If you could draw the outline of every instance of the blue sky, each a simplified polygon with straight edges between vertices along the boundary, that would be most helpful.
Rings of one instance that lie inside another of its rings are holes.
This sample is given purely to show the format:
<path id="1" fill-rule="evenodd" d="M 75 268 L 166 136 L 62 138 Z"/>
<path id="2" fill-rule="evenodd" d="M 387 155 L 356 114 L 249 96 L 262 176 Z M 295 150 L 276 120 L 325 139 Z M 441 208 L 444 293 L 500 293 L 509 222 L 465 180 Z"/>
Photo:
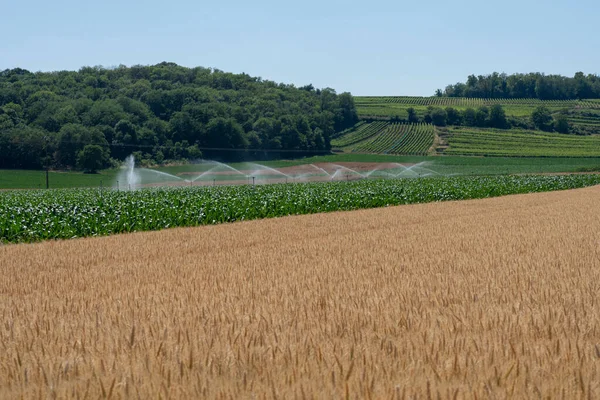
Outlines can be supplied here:
<path id="1" fill-rule="evenodd" d="M 83 66 L 145 65 L 168 61 L 182 65 L 212 67 L 236 73 L 243 72 L 266 79 L 299 85 L 311 83 L 317 87 L 332 87 L 339 92 L 349 91 L 356 95 L 432 95 L 435 89 L 465 79 L 470 74 L 487 74 L 493 72 L 546 72 L 572 76 L 575 72 L 600 73 L 600 37 L 597 26 L 600 2 L 591 0 L 542 2 L 529 0 L 492 2 L 476 1 L 389 1 L 377 0 L 356 2 L 307 0 L 290 4 L 281 1 L 263 0 L 253 1 L 227 0 L 206 2 L 189 0 L 145 1 L 110 0 L 91 2 L 69 0 L 43 1 L 17 1 L 1 0 L 2 22 L 0 26 L 0 69 L 19 67 L 33 71 L 76 70 Z"/>

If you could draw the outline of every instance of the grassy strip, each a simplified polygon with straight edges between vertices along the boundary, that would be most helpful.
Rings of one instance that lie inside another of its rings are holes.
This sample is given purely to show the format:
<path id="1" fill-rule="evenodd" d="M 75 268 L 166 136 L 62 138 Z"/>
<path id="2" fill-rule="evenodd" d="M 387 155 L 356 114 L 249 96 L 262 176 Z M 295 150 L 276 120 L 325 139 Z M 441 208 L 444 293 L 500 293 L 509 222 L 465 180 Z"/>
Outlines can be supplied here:
<path id="1" fill-rule="evenodd" d="M 483 198 L 513 194 L 569 189 L 600 184 L 600 175 L 567 175 L 563 176 L 503 176 L 468 178 L 464 177 L 391 180 L 368 180 L 349 182 L 267 185 L 263 186 L 228 186 L 201 188 L 163 188 L 124 192 L 108 190 L 81 189 L 46 191 L 17 191 L 0 193 L 0 241 L 6 243 L 24 242 L 115 234 L 127 232 L 156 230 L 179 226 L 193 226 L 290 215 L 381 207 L 391 205 Z"/>
<path id="2" fill-rule="evenodd" d="M 309 157 L 289 160 L 261 161 L 259 163 L 273 168 L 277 168 L 316 163 L 364 162 L 373 163 L 398 163 L 409 164 L 426 162 L 428 167 L 442 174 L 481 175 L 498 174 L 570 172 L 576 172 L 584 168 L 596 168 L 600 166 L 600 157 L 486 157 L 451 155 L 429 157 L 425 156 L 406 156 L 375 154 L 344 153 L 333 155 Z M 115 186 L 119 170 L 105 170 L 98 174 L 84 174 L 80 172 L 49 172 L 50 189 L 65 188 L 99 187 L 101 182 L 104 187 Z M 0 170 L 0 189 L 34 189 L 45 188 L 45 171 L 11 170 Z M 185 164 L 183 165 L 157 167 L 156 170 L 176 175 L 187 172 L 202 172 L 208 168 L 197 164 Z M 232 163 L 233 168 L 244 168 L 244 163 Z M 485 153 L 485 149 L 475 149 L 477 154 Z M 453 151 L 449 148 L 448 153 Z"/>

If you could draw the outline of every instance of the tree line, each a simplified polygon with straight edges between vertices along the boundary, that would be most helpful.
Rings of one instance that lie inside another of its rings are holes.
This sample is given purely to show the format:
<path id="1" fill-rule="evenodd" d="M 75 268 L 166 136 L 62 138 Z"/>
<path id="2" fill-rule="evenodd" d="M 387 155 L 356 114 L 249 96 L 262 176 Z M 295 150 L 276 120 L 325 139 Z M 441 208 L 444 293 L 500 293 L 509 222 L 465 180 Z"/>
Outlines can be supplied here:
<path id="1" fill-rule="evenodd" d="M 408 118 L 404 121 L 397 117 L 392 118 L 391 121 L 396 122 L 400 122 L 417 123 L 421 122 L 430 123 L 437 126 L 460 126 L 490 128 L 505 129 L 517 128 L 524 129 L 537 129 L 545 131 L 555 131 L 561 133 L 579 133 L 577 132 L 571 132 L 572 128 L 569 123 L 566 116 L 562 114 L 552 115 L 551 111 L 545 106 L 539 106 L 534 110 L 529 118 L 523 118 L 507 117 L 504 108 L 500 105 L 492 105 L 491 107 L 483 106 L 476 108 L 467 108 L 463 110 L 456 109 L 452 107 L 440 108 L 442 107 L 429 106 L 426 110 L 424 116 L 420 117 L 415 109 L 411 107 L 407 109 Z"/>
<path id="2" fill-rule="evenodd" d="M 153 66 L 83 67 L 79 71 L 33 72 L 17 68 L 0 72 L 0 168 L 76 168 L 95 170 L 115 164 L 133 152 L 138 152 L 148 163 L 205 157 L 229 160 L 241 157 L 245 150 L 254 152 L 253 157 L 277 157 L 282 151 L 291 156 L 304 152 L 329 152 L 330 138 L 335 132 L 353 126 L 358 120 L 353 97 L 348 93 L 337 94 L 332 88 L 317 89 L 310 85 L 299 87 L 277 83 L 244 74 L 234 74 L 204 67 L 188 68 L 165 62 Z"/>
<path id="3" fill-rule="evenodd" d="M 546 75 L 542 73 L 514 74 L 510 75 L 495 72 L 488 75 L 469 75 L 465 83 L 460 82 L 453 85 L 448 85 L 444 90 L 438 89 L 435 94 L 442 97 L 501 98 L 527 98 L 545 100 L 595 99 L 600 98 L 600 76 L 593 74 L 586 75 L 582 72 L 577 72 L 573 78 L 559 75 Z"/>

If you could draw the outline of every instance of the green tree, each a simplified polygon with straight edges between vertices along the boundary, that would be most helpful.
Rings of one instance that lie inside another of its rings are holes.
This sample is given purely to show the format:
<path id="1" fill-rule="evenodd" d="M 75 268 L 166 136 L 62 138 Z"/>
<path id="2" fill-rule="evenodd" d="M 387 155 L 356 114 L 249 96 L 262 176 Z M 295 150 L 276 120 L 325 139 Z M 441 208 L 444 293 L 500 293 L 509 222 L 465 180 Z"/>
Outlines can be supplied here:
<path id="1" fill-rule="evenodd" d="M 205 145 L 207 147 L 220 149 L 225 148 L 248 148 L 248 141 L 241 126 L 236 121 L 231 118 L 225 119 L 227 118 L 217 117 L 212 120 L 208 123 L 206 131 L 207 131 Z"/>
<path id="2" fill-rule="evenodd" d="M 33 73 L 20 69 L 0 71 L 0 135 L 3 144 L 0 164 L 9 168 L 39 165 L 41 159 L 51 155 L 53 167 L 73 167 L 85 145 L 97 144 L 108 150 L 109 158 L 121 159 L 138 149 L 153 149 L 151 153 L 142 154 L 144 159 L 161 158 L 154 149 L 160 148 L 164 158 L 175 160 L 195 152 L 193 145 L 205 147 L 207 143 L 217 143 L 225 148 L 246 149 L 251 140 L 253 148 L 272 149 L 286 148 L 321 151 L 330 149 L 330 138 L 337 132 L 354 125 L 358 119 L 354 99 L 350 93 L 337 94 L 332 88 L 318 89 L 310 85 L 299 89 L 291 85 L 281 84 L 242 74 L 233 74 L 206 68 L 185 68 L 172 63 L 161 63 L 156 65 L 112 68 L 84 67 L 78 71 L 42 72 Z M 217 154 L 221 159 L 236 158 L 237 152 L 228 151 Z M 45 143 L 37 163 L 32 161 L 39 143 Z M 27 141 L 27 146 L 16 145 Z"/>
<path id="3" fill-rule="evenodd" d="M 434 108 L 434 106 L 430 106 L 432 105 L 428 106 L 425 112 L 423 119 L 424 122 L 429 124 L 432 123 L 432 115 Z"/>
<path id="4" fill-rule="evenodd" d="M 489 109 L 485 106 L 480 106 L 475 112 L 475 120 L 474 122 L 475 126 L 481 127 L 485 127 L 488 123 L 489 115 Z"/>
<path id="5" fill-rule="evenodd" d="M 467 126 L 476 126 L 476 111 L 472 108 L 468 108 L 464 110 L 462 114 L 463 124 Z"/>
<path id="6" fill-rule="evenodd" d="M 443 96 L 454 97 L 501 98 L 535 98 L 546 100 L 583 99 L 600 98 L 599 76 L 592 74 L 586 75 L 582 72 L 577 72 L 573 78 L 557 75 L 546 75 L 541 73 L 516 74 L 508 75 L 495 72 L 489 75 L 481 76 L 470 75 L 465 83 L 459 83 L 447 86 L 442 94 Z"/>
<path id="7" fill-rule="evenodd" d="M 445 110 L 447 115 L 447 124 L 450 125 L 461 125 L 462 123 L 462 117 L 459 111 L 451 107 L 447 107 Z"/>
<path id="8" fill-rule="evenodd" d="M 92 145 L 87 145 L 78 153 L 77 160 L 77 164 L 79 168 L 89 173 L 95 173 L 106 166 L 108 159 L 106 152 L 101 146 L 90 144 Z"/>
<path id="9" fill-rule="evenodd" d="M 115 136 L 114 138 L 117 142 L 127 144 L 133 144 L 137 143 L 137 130 L 135 125 L 130 122 L 126 120 L 120 120 L 115 126 Z"/>
<path id="10" fill-rule="evenodd" d="M 489 118 L 488 123 L 490 127 L 503 129 L 507 127 L 508 124 L 505 112 L 502 106 L 497 104 L 498 105 L 493 105 L 490 109 Z"/>
<path id="11" fill-rule="evenodd" d="M 409 107 L 408 109 L 407 107 L 408 118 L 408 122 L 411 123 L 418 123 L 419 121 L 419 119 L 415 110 L 413 107 Z"/>
<path id="12" fill-rule="evenodd" d="M 76 160 L 78 152 L 82 149 L 81 136 L 88 129 L 81 124 L 68 124 L 62 127 L 58 135 L 57 151 L 55 155 L 57 165 L 64 167 L 72 167 L 76 165 Z"/>
<path id="13" fill-rule="evenodd" d="M 567 119 L 567 117 L 561 114 L 556 117 L 554 121 L 554 130 L 560 133 L 566 134 L 570 132 L 570 125 Z"/>
<path id="14" fill-rule="evenodd" d="M 552 130 L 552 125 L 553 119 L 549 109 L 542 105 L 537 107 L 532 113 L 531 118 L 532 122 L 536 128 L 541 130 L 548 131 Z"/>
<path id="15" fill-rule="evenodd" d="M 439 126 L 446 126 L 447 120 L 447 114 L 445 110 L 440 108 L 434 108 L 431 112 L 431 120 L 434 125 Z"/>
<path id="16" fill-rule="evenodd" d="M 354 126 L 358 121 L 358 117 L 353 97 L 350 93 L 345 92 L 337 96 L 339 106 L 338 117 L 338 122 L 335 127 L 337 131 L 341 131 L 348 128 Z"/>

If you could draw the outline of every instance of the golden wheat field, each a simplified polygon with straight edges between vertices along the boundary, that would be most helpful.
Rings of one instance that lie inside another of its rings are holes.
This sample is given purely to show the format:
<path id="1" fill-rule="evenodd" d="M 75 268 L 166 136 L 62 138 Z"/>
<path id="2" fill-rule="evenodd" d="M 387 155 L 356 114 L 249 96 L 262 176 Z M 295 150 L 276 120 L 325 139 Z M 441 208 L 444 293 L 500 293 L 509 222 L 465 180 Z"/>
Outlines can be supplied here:
<path id="1" fill-rule="evenodd" d="M 224 398 L 332 399 L 455 398 L 461 399 L 504 398 L 600 398 L 600 187 L 569 191 L 285 218 L 98 238 L 0 247 L 0 398 Z"/>

